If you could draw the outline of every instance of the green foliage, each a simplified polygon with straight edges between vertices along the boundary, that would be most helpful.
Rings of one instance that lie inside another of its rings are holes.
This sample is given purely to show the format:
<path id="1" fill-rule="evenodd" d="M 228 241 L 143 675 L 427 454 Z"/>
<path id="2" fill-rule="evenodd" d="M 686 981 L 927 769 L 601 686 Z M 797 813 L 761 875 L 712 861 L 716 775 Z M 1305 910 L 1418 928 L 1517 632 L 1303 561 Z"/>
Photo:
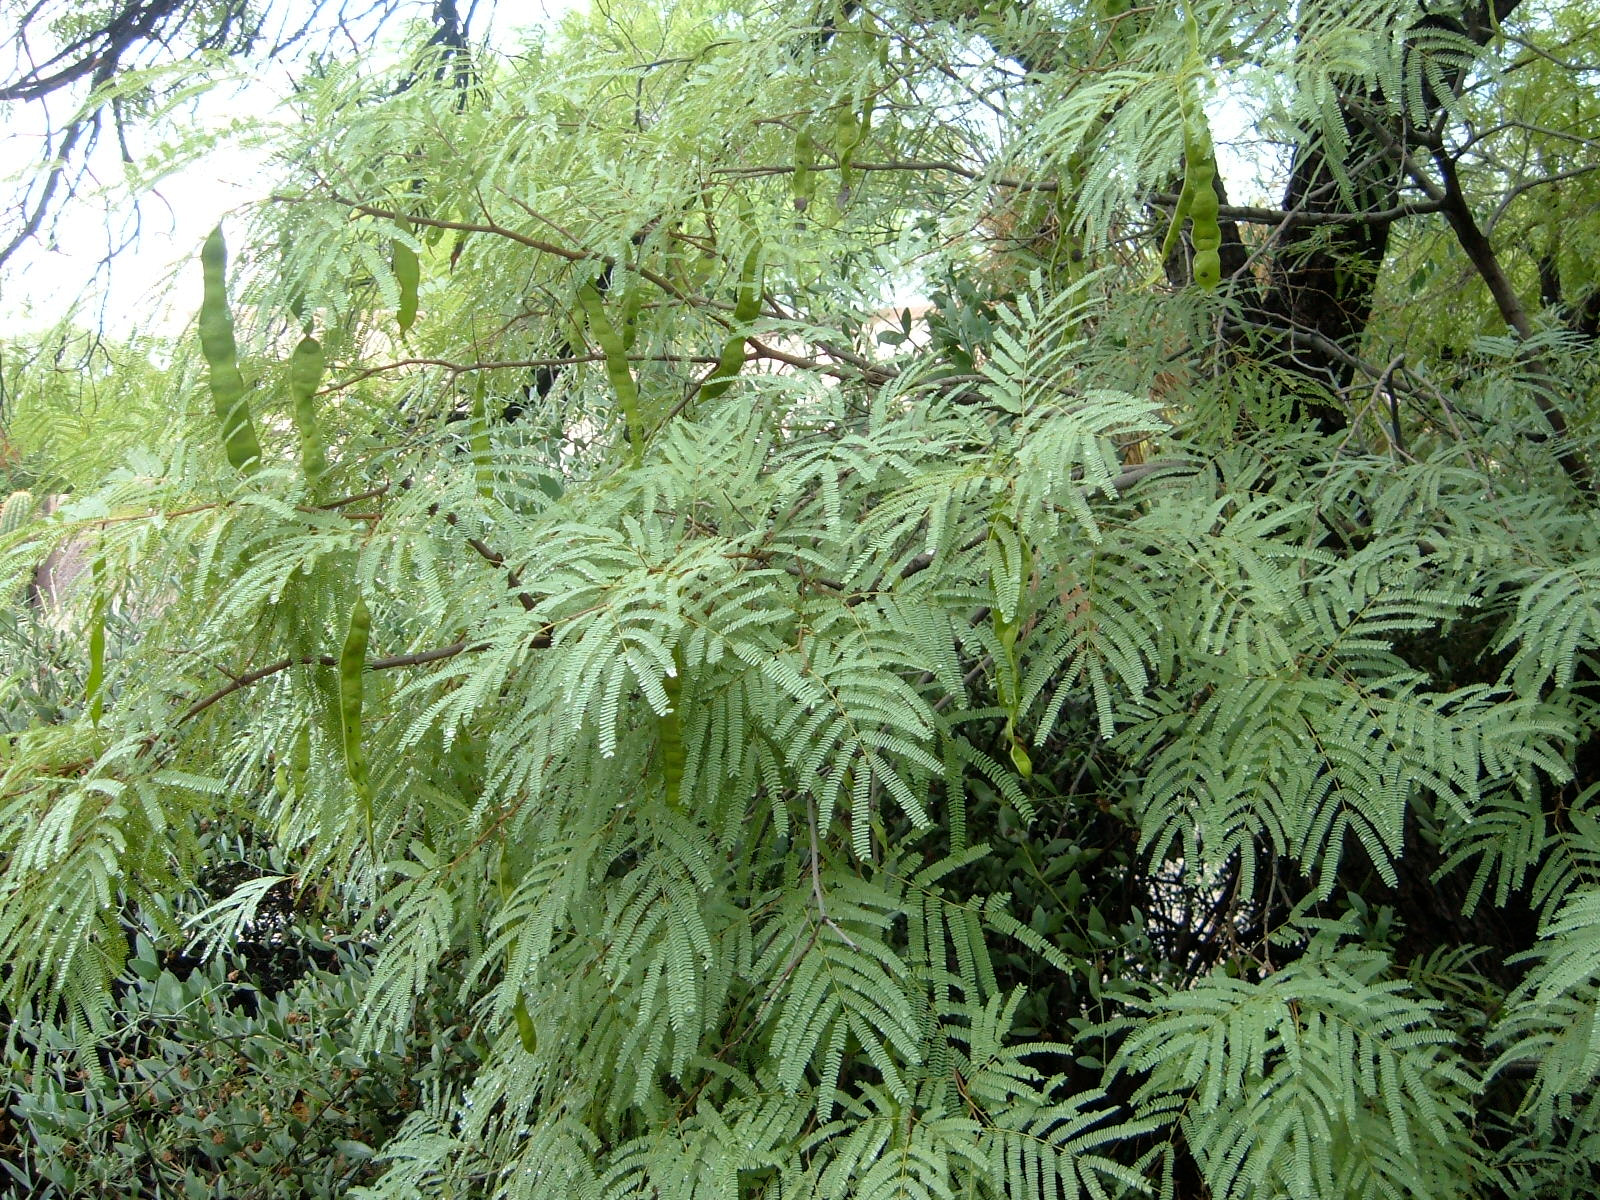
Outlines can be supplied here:
<path id="1" fill-rule="evenodd" d="M 264 1001 L 251 986 L 228 982 L 240 972 L 228 958 L 181 975 L 163 966 L 148 941 L 142 941 L 125 977 L 92 1073 L 81 1068 L 76 1048 L 55 1024 L 24 1008 L 10 1024 L 7 1047 L 5 1162 L 9 1188 L 17 1195 L 215 1196 L 263 1198 L 335 1197 L 378 1174 L 373 1156 L 423 1090 L 472 1060 L 478 1048 L 456 1040 L 449 1027 L 431 1034 L 432 1062 L 417 1064 L 398 1043 L 364 1055 L 351 1049 L 343 1033 L 361 1002 L 364 971 L 358 954 L 328 951 L 336 971 L 318 971 Z"/>
<path id="2" fill-rule="evenodd" d="M 1419 27 L 1408 5 L 1356 4 L 823 9 L 608 8 L 462 79 L 425 48 L 395 70 L 320 62 L 295 95 L 306 130 L 283 135 L 283 182 L 250 217 L 231 307 L 213 244 L 199 327 L 215 411 L 184 402 L 129 436 L 117 413 L 86 417 L 95 465 L 74 464 L 37 387 L 14 419 L 30 479 L 71 481 L 60 508 L 0 536 L 15 595 L 50 547 L 86 546 L 96 566 L 49 611 L 20 608 L 5 627 L 0 774 L 0 1002 L 14 1018 L 11 1123 L 35 1139 L 28 1180 L 88 1195 L 130 1158 L 153 1193 L 544 1197 L 1587 1196 L 1592 1190 L 1600 1038 L 1599 587 L 1588 463 L 1594 418 L 1560 392 L 1593 372 L 1583 330 L 1510 341 L 1387 308 L 1312 371 L 1332 335 L 1268 325 L 1251 270 L 1221 275 L 1232 253 L 1259 253 L 1266 282 L 1314 270 L 1357 284 L 1375 271 L 1483 269 L 1482 256 L 1408 232 L 1373 261 L 1334 232 L 1245 246 L 1212 183 L 1226 139 L 1203 91 L 1251 88 L 1323 173 L 1323 198 L 1365 208 L 1375 192 L 1349 105 L 1405 127 L 1478 128 L 1479 110 L 1519 104 L 1505 41 Z M 277 888 L 302 897 L 306 926 L 364 947 L 236 1012 L 223 1001 L 229 954 Z M 219 820 L 269 848 L 270 864 L 224 894 L 176 904 L 215 864 Z M 130 392 L 194 395 L 196 338 L 182 339 L 165 369 L 131 359 Z M 1464 147 L 1465 201 L 1522 193 Z M 908 282 L 937 281 L 925 326 L 885 299 Z M 212 964 L 182 979 L 162 957 L 204 945 Z"/>

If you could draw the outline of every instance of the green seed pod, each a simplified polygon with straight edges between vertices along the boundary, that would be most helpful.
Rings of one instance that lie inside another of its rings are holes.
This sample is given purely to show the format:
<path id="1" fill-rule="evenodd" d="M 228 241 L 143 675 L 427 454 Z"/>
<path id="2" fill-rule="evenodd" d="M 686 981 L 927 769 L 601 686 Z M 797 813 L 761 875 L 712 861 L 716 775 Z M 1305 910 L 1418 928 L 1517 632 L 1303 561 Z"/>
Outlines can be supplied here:
<path id="1" fill-rule="evenodd" d="M 104 557 L 95 559 L 91 568 L 95 589 L 88 635 L 88 672 L 86 684 L 87 711 L 93 725 L 98 726 L 103 712 L 106 626 L 106 619 L 109 598 L 105 583 L 106 567 Z"/>
<path id="2" fill-rule="evenodd" d="M 358 594 L 350 615 L 347 633 L 338 661 L 338 697 L 342 742 L 348 778 L 361 804 L 370 843 L 372 834 L 372 805 L 369 770 L 362 743 L 362 713 L 364 694 L 364 672 L 371 625 L 370 614 L 363 597 Z"/>
<path id="3" fill-rule="evenodd" d="M 1220 244 L 1219 201 L 1215 187 L 1216 165 L 1211 135 L 1204 112 L 1197 102 L 1186 99 L 1184 103 L 1185 176 L 1184 191 L 1189 198 L 1188 215 L 1192 223 L 1191 240 L 1195 251 L 1192 274 L 1195 283 L 1206 290 L 1214 290 L 1220 283 Z"/>
<path id="4" fill-rule="evenodd" d="M 632 350 L 637 339 L 638 329 L 638 316 L 643 307 L 644 293 L 637 273 L 633 271 L 624 271 L 625 283 L 622 302 L 622 325 L 621 332 L 625 350 Z"/>
<path id="5" fill-rule="evenodd" d="M 1220 283 L 1220 257 L 1221 233 L 1218 219 L 1219 203 L 1214 188 L 1215 165 L 1208 155 L 1195 171 L 1197 192 L 1191 209 L 1192 229 L 1191 235 L 1195 251 L 1193 266 L 1193 277 L 1196 284 L 1206 291 L 1214 290 Z"/>
<path id="6" fill-rule="evenodd" d="M 854 181 L 854 173 L 852 162 L 855 149 L 862 142 L 863 131 L 854 112 L 842 104 L 835 116 L 834 142 L 833 149 L 840 170 L 840 205 L 847 203 Z"/>
<path id="7" fill-rule="evenodd" d="M 626 357 L 627 351 L 624 341 L 606 314 L 602 298 L 594 285 L 586 284 L 579 291 L 578 298 L 585 314 L 591 335 L 603 354 L 607 376 L 616 394 L 636 464 L 642 458 L 644 431 L 640 421 L 638 390 Z"/>
<path id="8" fill-rule="evenodd" d="M 686 749 L 683 741 L 679 702 L 682 682 L 678 674 L 664 677 L 662 684 L 669 701 L 669 709 L 658 717 L 658 732 L 666 801 L 669 807 L 676 809 L 681 807 L 680 789 L 686 760 Z"/>
<path id="9" fill-rule="evenodd" d="M 1192 239 L 1197 250 L 1220 248 L 1221 238 L 1219 220 L 1219 201 L 1212 184 L 1208 179 L 1196 196 L 1191 207 Z"/>
<path id="10" fill-rule="evenodd" d="M 311 766 L 311 735 L 309 726 L 303 726 L 297 734 L 289 756 L 288 775 L 295 796 L 299 797 L 305 794 L 306 782 Z"/>
<path id="11" fill-rule="evenodd" d="M 513 1016 L 519 1039 L 526 1053 L 533 1054 L 537 1049 L 537 1037 L 535 1025 L 527 1009 L 524 996 L 519 995 L 513 1009 Z"/>
<path id="12" fill-rule="evenodd" d="M 1190 210 L 1192 224 L 1191 239 L 1197 251 L 1217 250 L 1220 246 L 1219 203 L 1215 188 L 1216 165 L 1209 131 L 1202 112 L 1191 124 L 1192 135 L 1186 139 L 1186 187 L 1192 185 L 1193 193 Z"/>
<path id="13" fill-rule="evenodd" d="M 761 248 L 758 242 L 748 252 L 742 267 L 733 314 L 735 322 L 748 325 L 759 317 L 761 300 Z"/>
<path id="14" fill-rule="evenodd" d="M 808 128 L 803 127 L 796 133 L 795 148 L 795 166 L 792 179 L 792 190 L 794 207 L 797 212 L 804 213 L 815 195 L 816 178 L 814 170 L 815 162 L 815 142 Z"/>
<path id="15" fill-rule="evenodd" d="M 1031 759 L 1021 741 L 1013 734 L 1010 741 L 1010 756 L 1013 764 L 1021 778 L 1025 780 L 1030 780 L 1033 774 L 1033 766 Z"/>
<path id="16" fill-rule="evenodd" d="M 208 365 L 208 380 L 215 411 L 221 425 L 224 448 L 231 465 L 240 470 L 250 472 L 259 466 L 261 451 L 246 400 L 244 381 L 239 369 L 233 322 L 226 293 L 226 248 L 221 228 L 217 226 L 207 238 L 202 248 L 203 296 L 198 325 L 202 353 Z"/>
<path id="17" fill-rule="evenodd" d="M 25 524 L 31 518 L 34 507 L 34 499 L 31 492 L 24 490 L 19 490 L 10 494 L 0 508 L 0 537 L 14 532 Z"/>
<path id="18" fill-rule="evenodd" d="M 1182 227 L 1191 210 L 1194 195 L 1191 182 L 1186 172 L 1184 183 L 1174 210 L 1172 219 L 1160 249 L 1159 259 L 1164 264 L 1178 246 Z"/>
<path id="19" fill-rule="evenodd" d="M 316 421 L 315 398 L 325 369 L 325 355 L 321 342 L 307 335 L 295 347 L 289 363 L 289 380 L 294 422 L 300 437 L 302 464 L 307 481 L 314 489 L 328 467 Z"/>
<path id="20" fill-rule="evenodd" d="M 735 337 L 725 342 L 716 366 L 701 387 L 701 399 L 714 400 L 726 391 L 734 377 L 740 373 L 745 362 L 745 338 Z"/>
<path id="21" fill-rule="evenodd" d="M 489 431 L 489 419 L 483 378 L 480 373 L 475 383 L 474 389 L 470 439 L 470 447 L 473 460 L 475 480 L 479 494 L 486 499 L 493 496 L 493 481 L 492 443 Z"/>
<path id="22" fill-rule="evenodd" d="M 752 239 L 741 269 L 733 315 L 736 328 L 747 326 L 759 317 L 762 294 L 762 244 L 754 226 L 753 215 L 746 200 L 741 206 L 740 219 Z M 741 332 L 724 343 L 717 365 L 703 384 L 701 394 L 705 400 L 715 399 L 726 391 L 732 380 L 741 371 L 745 361 L 746 338 Z"/>
<path id="23" fill-rule="evenodd" d="M 414 324 L 418 313 L 418 291 L 420 283 L 420 263 L 416 254 L 407 244 L 396 238 L 392 242 L 392 266 L 400 295 L 396 321 L 403 337 Z"/>

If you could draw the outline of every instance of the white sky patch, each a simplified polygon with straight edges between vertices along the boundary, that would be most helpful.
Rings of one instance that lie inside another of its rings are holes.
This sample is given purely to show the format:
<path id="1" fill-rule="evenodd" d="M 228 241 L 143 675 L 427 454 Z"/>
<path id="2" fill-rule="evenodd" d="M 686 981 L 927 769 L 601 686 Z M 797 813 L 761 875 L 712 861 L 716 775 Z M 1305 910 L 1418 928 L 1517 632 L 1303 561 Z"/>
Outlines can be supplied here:
<path id="1" fill-rule="evenodd" d="M 1284 169 L 1283 146 L 1264 134 L 1260 99 L 1249 92 L 1245 81 L 1236 79 L 1232 86 L 1223 88 L 1206 102 L 1206 115 L 1211 128 L 1219 175 L 1227 190 L 1229 203 L 1235 205 L 1275 206 L 1281 199 L 1282 175 Z"/>
<path id="2" fill-rule="evenodd" d="M 296 62 L 291 58 L 240 71 L 235 80 L 203 91 L 167 118 L 175 123 L 166 145 L 143 155 L 144 163 L 185 159 L 177 169 L 150 183 L 120 161 L 114 132 L 107 128 L 90 161 L 91 175 L 81 194 L 60 211 L 53 241 L 38 238 L 19 250 L 0 279 L 0 323 L 9 335 L 44 330 L 68 318 L 121 337 L 139 330 L 174 335 L 191 320 L 200 292 L 198 249 L 207 232 L 226 216 L 267 198 L 276 176 L 272 161 L 275 126 L 286 117 Z M 1220 170 L 1234 204 L 1272 204 L 1282 157 L 1278 148 L 1258 135 L 1258 116 L 1241 81 L 1215 95 L 1207 104 Z M 15 195 L 17 182 L 39 170 L 45 115 L 38 105 L 12 104 L 4 109 L 8 125 L 0 140 L 0 177 Z M 543 0 L 516 7 L 515 18 L 486 5 L 473 35 L 496 49 L 513 49 L 521 44 L 523 30 L 551 27 L 586 0 Z M 920 280 L 903 280 L 892 296 L 897 305 L 919 303 L 924 289 Z"/>
<path id="3" fill-rule="evenodd" d="M 244 114 L 268 124 L 281 103 L 280 95 L 264 78 L 237 88 L 224 85 L 195 106 L 185 137 L 198 133 L 218 139 L 203 154 L 184 163 L 173 172 L 148 183 L 119 160 L 114 137 L 104 137 L 89 160 L 90 173 L 79 195 L 62 208 L 51 237 L 38 237 L 18 250 L 0 283 L 0 311 L 10 333 L 49 327 L 74 313 L 114 334 L 165 324 L 171 319 L 170 306 L 190 282 L 199 297 L 198 267 L 189 281 L 181 278 L 184 262 L 195 257 L 203 237 L 226 213 L 263 197 L 270 178 L 270 149 L 261 143 L 264 128 L 245 141 L 226 129 L 232 117 Z M 36 170 L 42 135 L 40 114 L 24 110 L 19 114 L 36 127 L 0 143 L 0 169 L 13 180 Z M 172 152 L 169 147 L 150 156 L 154 161 Z"/>
<path id="4" fill-rule="evenodd" d="M 148 130 L 133 131 L 135 167 L 124 165 L 109 121 L 89 161 L 90 171 L 78 193 L 37 237 L 19 249 L 0 276 L 0 327 L 8 336 L 43 331 L 69 319 L 120 337 L 139 331 L 175 336 L 191 321 L 201 293 L 198 250 L 207 233 L 229 214 L 266 200 L 278 174 L 272 163 L 276 128 L 287 116 L 293 76 L 300 64 L 292 58 L 242 67 L 236 79 L 203 91 L 165 118 L 163 139 L 152 139 Z M 15 196 L 23 180 L 39 175 L 47 118 L 39 104 L 13 103 L 0 108 L 6 123 L 0 138 L 0 187 Z M 472 31 L 474 39 L 504 50 L 521 45 L 523 31 L 550 27 L 587 0 L 540 0 L 536 3 L 507 5 L 515 17 L 486 5 Z M 181 165 L 151 182 L 139 173 L 155 163 L 177 160 Z M 68 106 L 53 96 L 49 113 L 59 127 Z"/>

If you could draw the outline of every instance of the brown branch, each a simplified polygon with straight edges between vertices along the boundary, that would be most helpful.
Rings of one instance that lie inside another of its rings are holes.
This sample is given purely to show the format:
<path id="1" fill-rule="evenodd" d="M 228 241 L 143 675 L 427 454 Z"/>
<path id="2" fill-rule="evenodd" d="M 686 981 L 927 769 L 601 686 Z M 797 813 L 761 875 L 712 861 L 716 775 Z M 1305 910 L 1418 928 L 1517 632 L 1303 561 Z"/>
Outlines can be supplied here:
<path id="1" fill-rule="evenodd" d="M 615 256 L 588 250 L 574 250 L 492 222 L 455 221 L 425 216 L 356 201 L 330 191 L 327 199 L 362 214 L 415 225 L 467 233 L 482 233 L 502 237 L 524 246 L 574 263 L 595 262 L 605 267 L 616 267 L 620 262 Z M 636 264 L 628 268 L 676 298 L 703 308 L 731 308 L 731 304 L 723 304 L 683 292 L 673 280 L 652 269 Z M 271 200 L 281 203 L 317 203 L 314 197 L 277 194 Z M 713 312 L 713 319 L 728 323 Z"/>
<path id="2" fill-rule="evenodd" d="M 989 179 L 981 171 L 949 161 L 892 160 L 878 163 L 852 162 L 851 169 L 864 172 L 939 172 L 953 174 L 973 182 L 987 181 L 995 186 L 1017 190 L 1053 192 L 1060 190 L 1060 183 L 1048 180 L 1029 180 L 1003 176 Z M 791 164 L 771 164 L 758 166 L 713 168 L 709 174 L 749 178 L 792 174 L 796 168 Z M 831 171 L 840 169 L 836 164 L 815 164 L 810 168 L 815 171 Z"/>
<path id="3" fill-rule="evenodd" d="M 1428 177 L 1402 147 L 1394 148 L 1407 173 L 1427 192 L 1441 201 L 1442 210 L 1460 245 L 1488 289 L 1502 318 L 1525 343 L 1533 338 L 1535 332 L 1524 305 L 1505 272 L 1489 239 L 1482 231 L 1461 186 L 1454 159 L 1440 147 L 1433 156 L 1441 175 L 1442 185 Z M 1550 396 L 1555 390 L 1553 374 L 1541 355 L 1524 350 L 1521 357 L 1533 379 L 1530 394 L 1556 439 L 1555 456 L 1560 466 L 1579 490 L 1593 495 L 1596 482 L 1588 464 L 1568 440 L 1569 427 L 1563 412 Z"/>
<path id="4" fill-rule="evenodd" d="M 50 160 L 50 166 L 38 198 L 29 212 L 24 201 L 25 217 L 18 232 L 0 251 L 0 264 L 5 263 L 25 243 L 37 234 L 50 210 L 56 192 L 66 174 L 74 149 L 85 131 L 92 128 L 92 124 L 87 118 L 72 121 L 67 127 L 59 146 Z M 75 194 L 77 183 L 82 178 L 81 169 L 73 183 L 69 184 L 68 200 Z M 109 76 L 97 71 L 94 86 L 101 86 Z M 92 136 L 89 145 L 94 145 Z"/>
<path id="5" fill-rule="evenodd" d="M 1537 187 L 1553 185 L 1600 169 L 1600 163 L 1591 163 L 1521 183 L 1511 188 L 1502 198 L 1488 222 L 1486 232 L 1492 234 L 1496 226 L 1512 203 L 1523 195 Z"/>
<path id="6" fill-rule="evenodd" d="M 1255 206 L 1221 205 L 1218 210 L 1220 218 L 1255 224 L 1271 225 L 1286 229 L 1307 226 L 1386 225 L 1406 217 L 1442 211 L 1442 203 L 1431 199 L 1396 205 L 1385 209 L 1351 213 L 1310 211 L 1300 207 L 1292 210 Z M 1154 193 L 1149 200 L 1155 207 L 1174 208 L 1179 198 L 1175 193 Z"/>
<path id="7" fill-rule="evenodd" d="M 836 365 L 826 364 L 818 360 L 781 351 L 756 337 L 752 336 L 746 339 L 758 358 L 768 359 L 799 369 L 818 372 L 842 379 L 851 378 L 850 374 Z"/>
<path id="8" fill-rule="evenodd" d="M 400 359 L 362 369 L 354 374 L 322 388 L 317 395 L 336 393 L 371 377 L 412 366 L 430 366 L 443 368 L 455 375 L 477 370 L 550 368 L 602 361 L 602 354 L 556 358 L 497 361 L 462 364 L 449 359 L 418 357 Z"/>
<path id="9" fill-rule="evenodd" d="M 380 497 L 386 493 L 390 485 L 386 482 L 364 492 L 349 496 L 314 507 L 309 511 L 321 511 L 336 510 L 361 501 Z"/>
<path id="10" fill-rule="evenodd" d="M 516 592 L 516 599 L 525 611 L 532 611 L 537 603 L 530 594 L 520 590 L 520 575 L 518 571 L 507 567 L 504 555 L 491 547 L 480 538 L 470 535 L 465 538 L 466 544 L 492 565 L 507 569 L 507 587 Z M 444 513 L 445 522 L 453 527 L 459 527 L 459 517 L 453 512 Z"/>
<path id="11" fill-rule="evenodd" d="M 413 366 L 432 366 L 444 369 L 454 376 L 479 371 L 529 369 L 552 369 L 605 361 L 601 352 L 560 357 L 507 360 L 491 360 L 463 363 L 448 359 L 425 357 L 404 358 L 363 369 L 348 377 L 321 389 L 318 395 L 335 393 L 373 376 Z M 709 355 L 650 354 L 631 354 L 626 357 L 632 362 L 647 362 L 709 364 L 719 362 L 718 356 Z"/>
<path id="12" fill-rule="evenodd" d="M 313 656 L 288 657 L 235 677 L 226 685 L 192 703 L 178 718 L 178 723 L 185 723 L 228 696 L 266 678 L 298 665 L 336 665 L 337 660 L 332 655 L 317 655 Z"/>
<path id="13" fill-rule="evenodd" d="M 185 723 L 232 694 L 292 667 L 308 665 L 338 666 L 338 659 L 329 654 L 286 657 L 232 678 L 228 684 L 195 701 L 178 718 L 178 724 Z M 448 645 L 415 652 L 370 660 L 364 665 L 367 671 L 376 671 L 420 665 L 452 657 L 465 652 L 477 652 L 488 648 L 486 643 L 473 644 L 463 640 Z"/>

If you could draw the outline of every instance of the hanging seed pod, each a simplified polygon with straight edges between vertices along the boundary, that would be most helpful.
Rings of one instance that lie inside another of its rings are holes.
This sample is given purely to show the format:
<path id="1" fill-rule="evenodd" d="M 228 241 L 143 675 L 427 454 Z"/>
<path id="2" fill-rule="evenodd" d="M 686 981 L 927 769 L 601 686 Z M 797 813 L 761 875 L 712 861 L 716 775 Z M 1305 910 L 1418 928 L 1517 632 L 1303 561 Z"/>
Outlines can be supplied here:
<path id="1" fill-rule="evenodd" d="M 742 205 L 741 220 L 752 239 L 742 266 L 737 288 L 733 317 L 736 330 L 746 327 L 760 315 L 762 291 L 762 260 L 763 250 L 748 204 Z M 728 389 L 733 378 L 739 374 L 745 362 L 746 337 L 740 332 L 725 342 L 716 367 L 703 384 L 701 394 L 705 400 L 715 399 Z"/>
<path id="2" fill-rule="evenodd" d="M 838 164 L 840 176 L 839 203 L 841 207 L 847 204 L 854 185 L 855 172 L 852 164 L 855 150 L 862 140 L 864 132 L 854 112 L 845 105 L 841 105 L 835 115 L 833 151 Z"/>
<path id="3" fill-rule="evenodd" d="M 492 445 L 489 429 L 489 419 L 484 381 L 480 374 L 474 386 L 470 441 L 476 487 L 481 497 L 490 498 L 493 494 L 493 480 Z"/>
<path id="4" fill-rule="evenodd" d="M 294 422 L 300 438 L 302 466 L 307 480 L 314 490 L 328 466 L 316 419 L 314 399 L 325 370 L 325 354 L 322 343 L 307 335 L 295 347 L 289 363 L 289 380 Z"/>
<path id="5" fill-rule="evenodd" d="M 532 1054 L 537 1051 L 537 1038 L 536 1029 L 523 996 L 519 995 L 513 1009 L 513 1017 L 518 1033 L 519 1040 L 525 1052 Z"/>
<path id="6" fill-rule="evenodd" d="M 814 169 L 816 149 L 814 139 L 809 130 L 802 126 L 795 136 L 795 163 L 792 181 L 793 204 L 797 213 L 805 213 L 815 195 L 816 177 Z"/>
<path id="7" fill-rule="evenodd" d="M 397 323 L 402 336 L 406 335 L 414 324 L 418 314 L 418 294 L 420 283 L 420 262 L 414 250 L 398 238 L 391 241 L 392 266 L 399 291 L 399 302 L 397 310 Z"/>
<path id="8" fill-rule="evenodd" d="M 215 411 L 221 425 L 224 448 L 231 465 L 242 471 L 252 472 L 259 466 L 261 451 L 249 412 L 243 379 L 239 369 L 233 322 L 226 293 L 226 248 L 220 224 L 207 238 L 202 248 L 203 296 L 198 325 L 202 353 L 208 365 L 208 380 Z"/>
<path id="9" fill-rule="evenodd" d="M 1216 165 L 1210 132 L 1203 111 L 1196 110 L 1186 122 L 1186 190 L 1193 191 L 1189 213 L 1192 224 L 1191 238 L 1195 251 L 1193 273 L 1194 281 L 1205 290 L 1214 290 L 1220 284 L 1220 253 L 1221 235 L 1219 219 L 1220 205 L 1215 186 Z"/>
<path id="10" fill-rule="evenodd" d="M 637 385 L 627 361 L 627 349 L 622 335 L 617 331 L 606 313 L 602 297 L 593 284 L 585 284 L 579 291 L 579 300 L 587 320 L 590 333 L 603 355 L 607 376 L 617 397 L 635 462 L 642 458 L 644 433 L 640 420 Z"/>
<path id="11" fill-rule="evenodd" d="M 338 700 L 342 743 L 347 775 L 362 808 L 369 846 L 372 841 L 373 814 L 369 770 L 362 743 L 362 714 L 364 694 L 364 672 L 371 625 L 370 614 L 363 597 L 358 594 L 350 615 L 347 633 L 338 661 Z"/>
<path id="12" fill-rule="evenodd" d="M 98 726 L 103 712 L 106 627 L 106 620 L 109 598 L 106 588 L 106 565 L 103 556 L 93 561 L 92 576 L 95 590 L 88 635 L 88 673 L 86 683 L 86 701 L 88 714 L 92 724 Z"/>
<path id="13" fill-rule="evenodd" d="M 623 290 L 621 334 L 625 350 L 631 351 L 637 339 L 639 322 L 638 317 L 643 308 L 644 292 L 636 272 L 624 270 L 625 285 Z"/>

